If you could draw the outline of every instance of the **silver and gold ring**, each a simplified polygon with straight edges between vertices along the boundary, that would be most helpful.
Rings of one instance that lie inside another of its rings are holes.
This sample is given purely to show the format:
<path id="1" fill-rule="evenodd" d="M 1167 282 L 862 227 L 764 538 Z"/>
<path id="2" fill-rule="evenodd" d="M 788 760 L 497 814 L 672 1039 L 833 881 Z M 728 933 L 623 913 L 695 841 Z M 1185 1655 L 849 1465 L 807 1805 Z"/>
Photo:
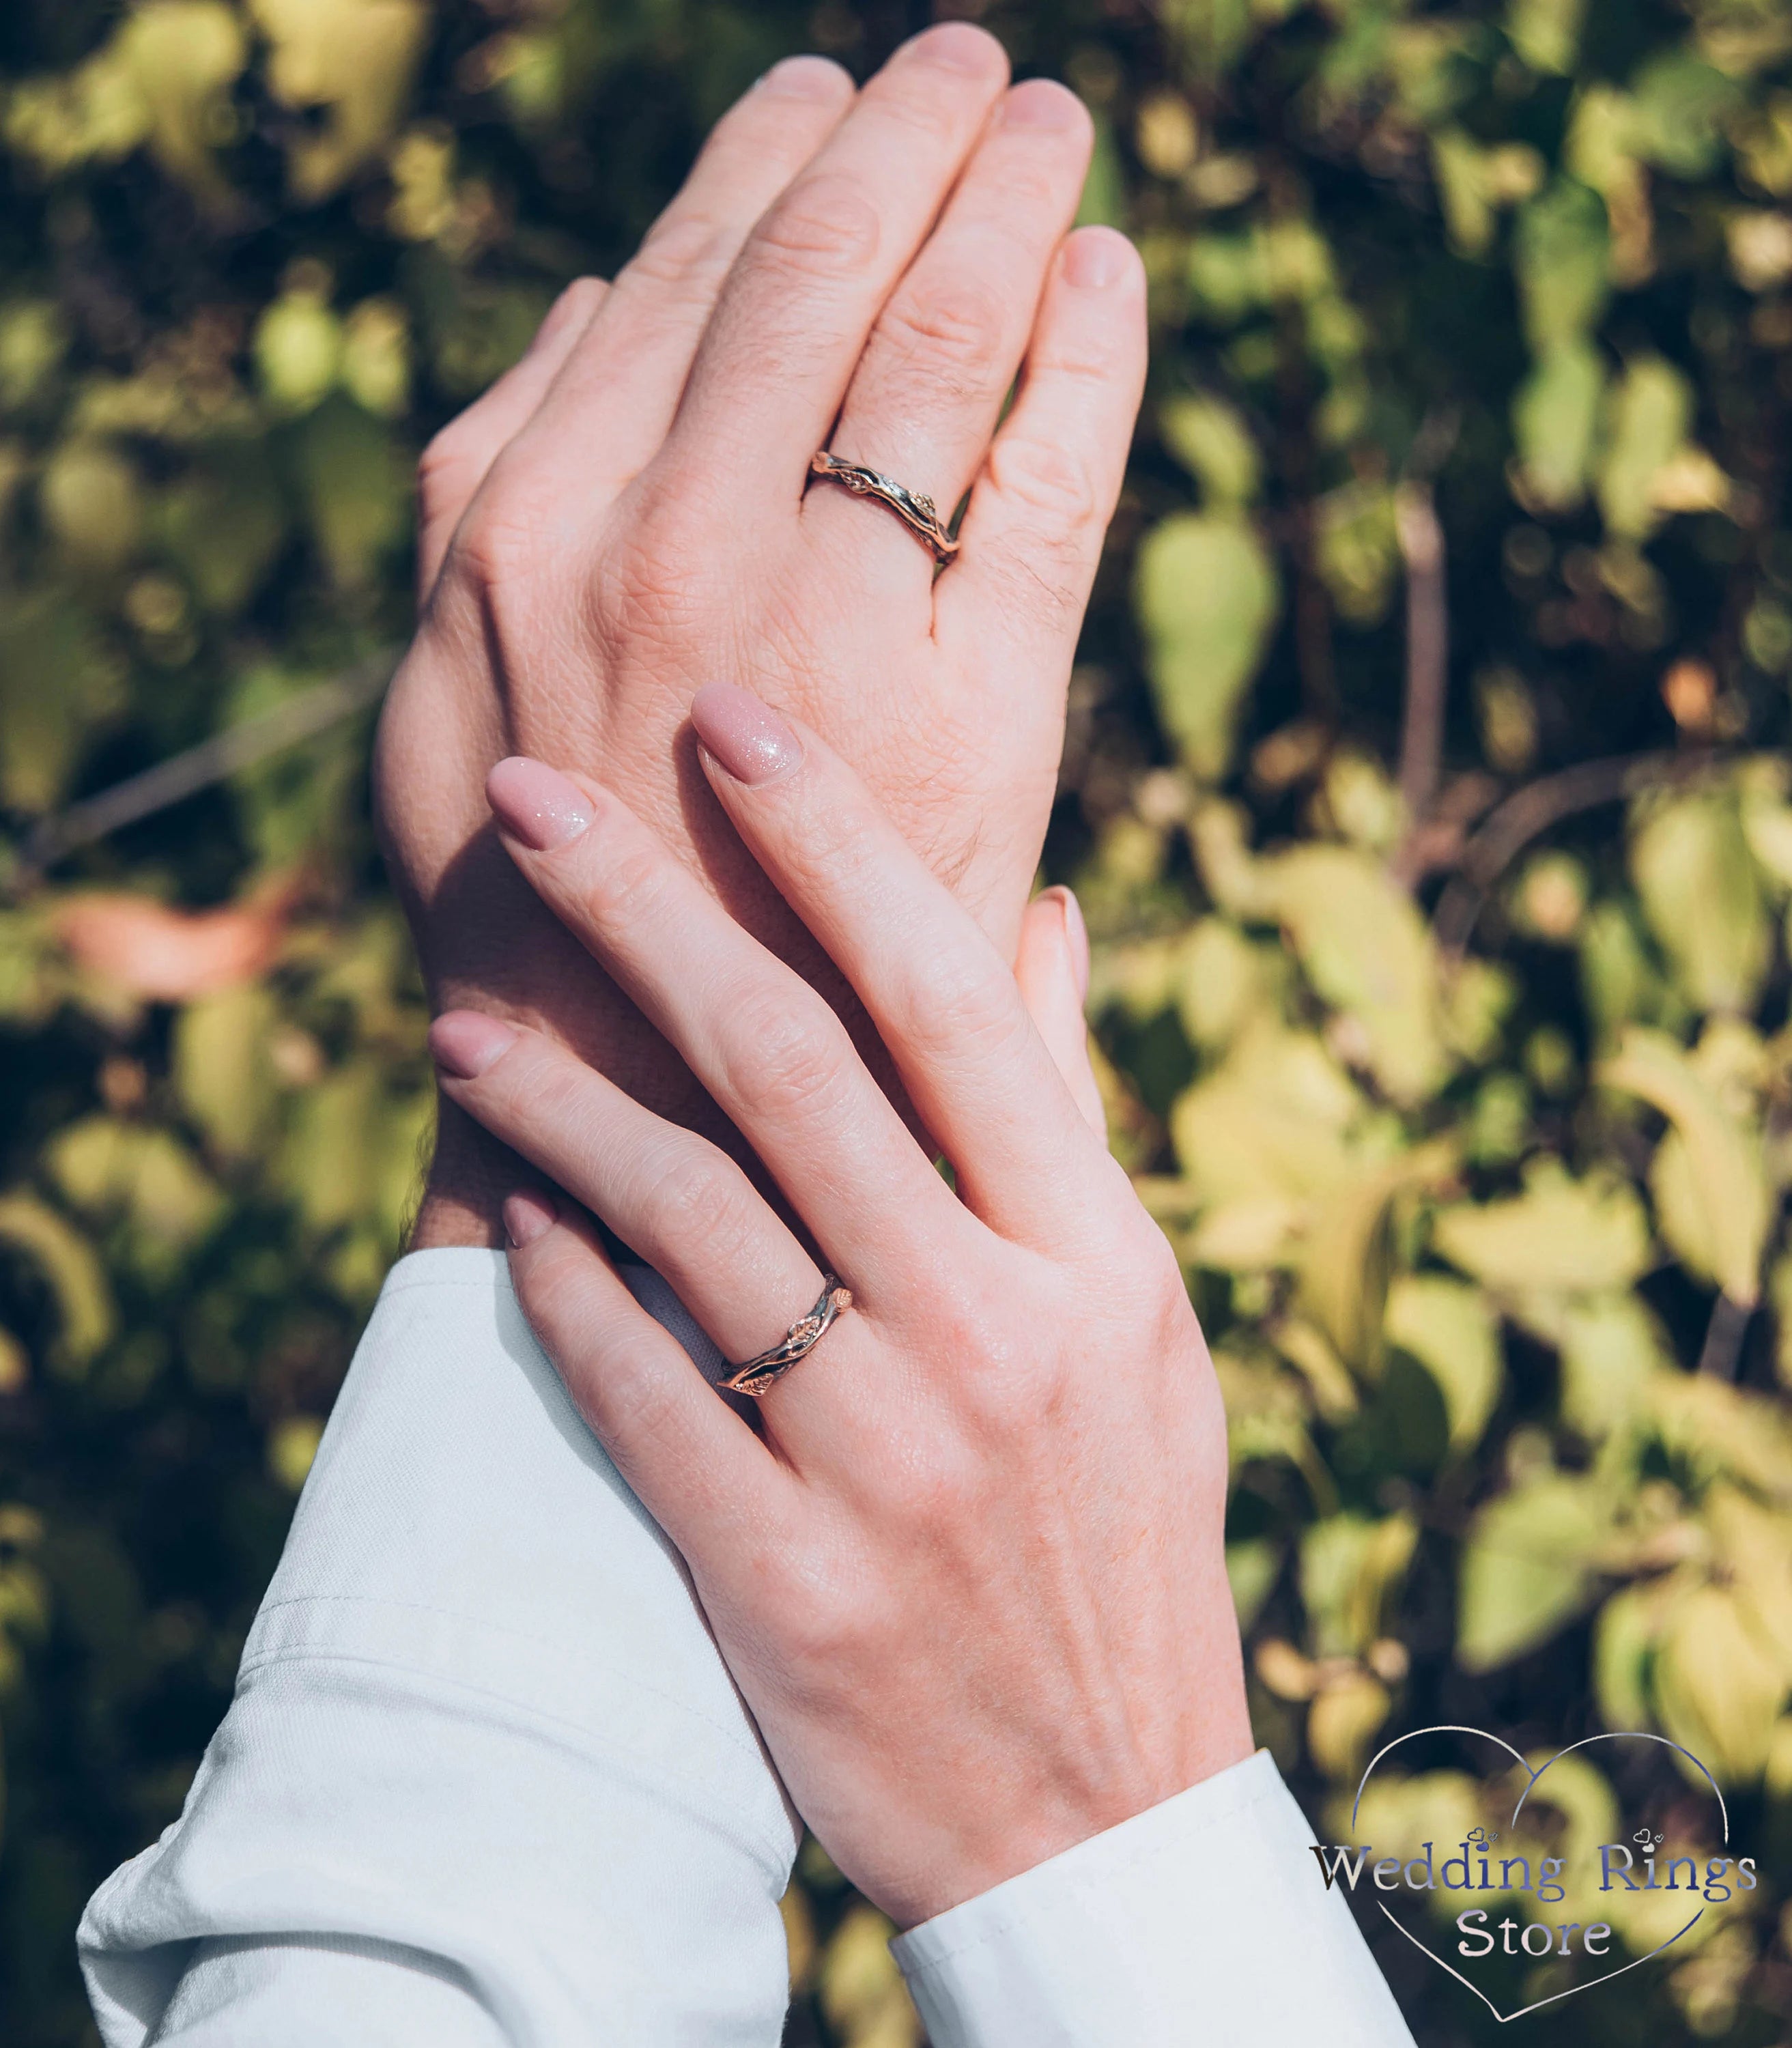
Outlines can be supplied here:
<path id="1" fill-rule="evenodd" d="M 744 1363 L 731 1367 L 718 1384 L 723 1391 L 757 1398 L 813 1348 L 836 1320 L 851 1305 L 852 1296 L 832 1274 L 824 1274 L 822 1294 L 812 1310 L 793 1325 L 780 1343 Z"/>
<path id="2" fill-rule="evenodd" d="M 875 499 L 894 512 L 931 550 L 938 565 L 951 562 L 960 545 L 950 533 L 930 496 L 912 491 L 886 475 L 864 466 L 843 460 L 823 449 L 811 456 L 810 475 L 840 483 L 855 495 Z"/>

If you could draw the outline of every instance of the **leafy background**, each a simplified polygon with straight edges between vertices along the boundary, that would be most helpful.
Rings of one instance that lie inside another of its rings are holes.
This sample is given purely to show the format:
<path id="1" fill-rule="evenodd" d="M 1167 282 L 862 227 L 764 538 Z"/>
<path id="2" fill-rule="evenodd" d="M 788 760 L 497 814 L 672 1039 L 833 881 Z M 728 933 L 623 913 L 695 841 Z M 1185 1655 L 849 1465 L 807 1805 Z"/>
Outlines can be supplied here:
<path id="1" fill-rule="evenodd" d="M 1792 541 L 1785 497 L 1792 362 L 1792 7 L 1786 0 L 1535 0 L 1405 6 L 1397 0 L 972 0 L 1021 70 L 1067 76 L 1096 111 L 1101 138 L 1084 210 L 1137 236 L 1153 277 L 1152 391 L 1081 656 L 1046 870 L 1083 895 L 1115 1141 L 1181 1252 L 1226 1384 L 1237 1474 L 1229 1546 L 1260 1730 L 1322 1825 L 1379 1740 L 1436 1721 L 1488 1724 L 1542 1751 L 1604 1728 L 1662 1731 L 1710 1762 L 1767 1878 L 1621 1985 L 1524 2023 L 1540 2041 L 1782 2042 L 1792 2015 L 1786 1890 L 1792 1833 L 1792 1261 L 1780 1220 L 1792 1149 L 1786 910 L 1792 887 Z M 723 106 L 779 54 L 819 47 L 863 72 L 928 17 L 925 6 L 766 0 L 16 0 L 0 13 L 0 992 L 9 1083 L 0 1114 L 0 2035 L 19 2048 L 91 2041 L 70 1939 L 85 1894 L 179 1810 L 362 1319 L 400 1239 L 429 1122 L 422 1004 L 368 832 L 363 778 L 373 687 L 407 629 L 411 467 L 427 435 L 517 355 L 560 284 L 624 258 Z M 790 1898 L 795 2042 L 909 2048 L 919 2039 L 872 1914 L 811 1846 Z M 1697 1837 L 1709 1817 L 1672 1768 L 1598 1749 L 1557 1770 L 1537 1825 L 1572 1849 L 1633 1822 Z M 1456 1756 L 1413 1757 L 1364 1818 L 1378 1842 L 1503 1825 Z M 83 801 L 211 735 L 306 736 L 135 818 Z M 1381 1956 L 1427 2046 L 1491 2040 L 1492 2022 L 1384 1928 Z M 1629 1954 L 1662 1937 L 1646 1910 L 1613 1906 Z M 1525 1963 L 1507 1995 L 1546 1996 L 1555 1965 Z"/>

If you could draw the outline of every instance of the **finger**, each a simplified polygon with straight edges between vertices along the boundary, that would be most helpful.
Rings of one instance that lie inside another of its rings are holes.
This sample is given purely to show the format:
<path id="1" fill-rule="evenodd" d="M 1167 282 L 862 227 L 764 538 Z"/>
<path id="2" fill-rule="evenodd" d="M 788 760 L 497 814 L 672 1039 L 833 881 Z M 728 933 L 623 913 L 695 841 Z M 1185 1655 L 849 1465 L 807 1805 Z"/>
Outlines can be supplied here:
<path id="1" fill-rule="evenodd" d="M 691 711 L 709 779 L 750 850 L 860 997 L 926 1127 L 955 1167 L 959 1193 L 978 1216 L 1006 1237 L 1052 1245 L 1078 1226 L 1076 1204 L 1065 1196 L 1087 1184 L 1090 1135 L 1023 1005 L 1010 968 L 971 915 L 905 841 L 855 773 L 810 732 L 799 733 L 746 691 L 714 683 L 697 692 Z"/>
<path id="2" fill-rule="evenodd" d="M 824 999 L 734 921 L 701 882 L 612 795 L 532 761 L 511 758 L 493 769 L 487 788 L 505 845 L 528 882 L 678 1052 L 757 1154 L 847 1283 L 875 1301 L 879 1287 L 899 1282 L 920 1256 L 937 1256 L 939 1233 L 961 1211 L 859 1059 L 845 1027 Z"/>
<path id="3" fill-rule="evenodd" d="M 478 1011 L 447 1011 L 431 1025 L 429 1041 L 444 1095 L 595 1215 L 664 1278 L 727 1360 L 751 1358 L 774 1343 L 820 1292 L 820 1270 L 737 1165 L 708 1141 L 650 1112 L 571 1051 L 541 1034 Z"/>
<path id="4" fill-rule="evenodd" d="M 616 279 L 601 318 L 587 328 L 523 440 L 527 455 L 579 476 L 584 489 L 613 490 L 648 463 L 663 442 L 723 281 L 755 223 L 838 126 L 855 97 L 851 80 L 840 67 L 821 58 L 799 56 L 777 65 L 723 117 L 706 142 L 684 186 Z"/>
<path id="5" fill-rule="evenodd" d="M 604 1253 L 588 1221 L 532 1194 L 506 1202 L 506 1223 L 513 1239 L 509 1264 L 519 1305 L 575 1402 L 626 1482 L 697 1573 L 745 1563 L 786 1527 L 794 1505 L 793 1488 L 772 1453 L 727 1402 L 716 1398 L 681 1344 L 636 1303 Z"/>
<path id="6" fill-rule="evenodd" d="M 1145 277 L 1136 250 L 1113 230 L 1083 229 L 1069 239 L 1047 285 L 1016 401 L 992 445 L 987 466 L 973 488 L 960 531 L 962 552 L 935 592 L 936 630 L 943 641 L 965 634 L 974 646 L 998 634 L 1007 671 L 1022 676 L 1064 670 L 1076 639 L 1124 473 L 1146 370 Z"/>
<path id="7" fill-rule="evenodd" d="M 1026 347 L 1051 262 L 1075 215 L 1092 145 L 1092 126 L 1084 106 L 1064 87 L 1037 79 L 1010 90 L 975 153 L 935 230 L 878 317 L 828 444 L 840 457 L 874 467 L 932 497 L 948 519 L 980 466 Z M 910 534 L 837 489 L 812 489 L 804 500 L 805 525 L 845 537 L 852 548 L 898 549 L 930 580 L 933 564 Z"/>
<path id="8" fill-rule="evenodd" d="M 1088 1056 L 1088 1038 L 1084 1010 L 1089 981 L 1089 954 L 1087 933 L 1076 898 L 1068 888 L 1057 887 L 1045 890 L 1030 904 L 1022 924 L 1014 973 L 1020 995 L 1049 1053 L 1088 1126 L 1106 1144 L 1106 1111 Z"/>
<path id="9" fill-rule="evenodd" d="M 810 455 L 826 438 L 873 324 L 931 227 L 1007 82 L 1007 58 L 994 37 L 964 23 L 947 23 L 913 39 L 862 91 L 851 115 L 757 226 L 727 283 L 696 359 L 668 450 L 687 449 L 762 493 L 770 480 L 799 495 Z"/>
<path id="10" fill-rule="evenodd" d="M 603 280 L 587 277 L 576 280 L 557 297 L 522 359 L 429 442 L 419 464 L 418 588 L 421 603 L 432 588 L 455 529 L 498 454 L 529 419 L 598 309 L 609 288 Z"/>

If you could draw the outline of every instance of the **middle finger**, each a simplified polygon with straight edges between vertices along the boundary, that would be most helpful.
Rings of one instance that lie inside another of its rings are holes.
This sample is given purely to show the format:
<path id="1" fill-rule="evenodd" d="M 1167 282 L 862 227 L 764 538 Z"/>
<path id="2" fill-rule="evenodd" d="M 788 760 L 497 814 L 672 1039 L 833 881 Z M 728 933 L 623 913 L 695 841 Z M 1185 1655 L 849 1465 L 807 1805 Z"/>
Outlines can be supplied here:
<path id="1" fill-rule="evenodd" d="M 937 1249 L 952 1218 L 968 1220 L 859 1057 L 846 1028 L 824 998 L 741 928 L 698 879 L 615 797 L 532 760 L 513 758 L 493 769 L 487 789 L 508 848 L 528 880 L 677 1051 L 763 1162 L 837 1272 L 872 1296 L 902 1284 Z"/>
<path id="2" fill-rule="evenodd" d="M 1040 79 L 1014 87 L 969 164 L 936 230 L 881 313 L 848 390 L 829 447 L 845 460 L 864 464 L 932 498 L 946 519 L 979 470 L 1026 349 L 1053 254 L 1076 214 L 1092 145 L 1092 126 L 1084 107 L 1065 87 Z M 932 578 L 927 553 L 901 526 L 836 489 L 813 489 L 805 499 L 804 525 L 844 537 L 861 561 L 866 548 L 903 552 L 921 577 Z"/>
<path id="3" fill-rule="evenodd" d="M 863 89 L 850 116 L 759 223 L 729 279 L 697 355 L 669 444 L 756 495 L 788 485 L 793 499 L 836 415 L 873 324 L 933 223 L 1007 83 L 1007 57 L 994 37 L 964 23 L 947 23 L 914 39 Z"/>

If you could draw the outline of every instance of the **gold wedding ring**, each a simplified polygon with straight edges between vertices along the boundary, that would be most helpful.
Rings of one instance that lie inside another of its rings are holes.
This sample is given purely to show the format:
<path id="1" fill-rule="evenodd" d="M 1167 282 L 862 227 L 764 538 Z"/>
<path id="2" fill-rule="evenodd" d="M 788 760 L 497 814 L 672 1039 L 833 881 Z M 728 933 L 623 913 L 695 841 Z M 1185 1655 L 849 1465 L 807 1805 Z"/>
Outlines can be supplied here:
<path id="1" fill-rule="evenodd" d="M 836 1320 L 851 1305 L 852 1294 L 831 1274 L 824 1274 L 822 1294 L 812 1310 L 793 1325 L 780 1343 L 741 1364 L 732 1367 L 718 1384 L 724 1391 L 757 1398 L 812 1350 Z"/>
<path id="2" fill-rule="evenodd" d="M 892 479 L 865 466 L 846 462 L 821 449 L 811 456 L 810 475 L 838 483 L 856 495 L 873 498 L 889 508 L 932 550 L 937 564 L 948 564 L 959 551 L 960 542 L 951 536 L 930 496 L 910 491 Z"/>

